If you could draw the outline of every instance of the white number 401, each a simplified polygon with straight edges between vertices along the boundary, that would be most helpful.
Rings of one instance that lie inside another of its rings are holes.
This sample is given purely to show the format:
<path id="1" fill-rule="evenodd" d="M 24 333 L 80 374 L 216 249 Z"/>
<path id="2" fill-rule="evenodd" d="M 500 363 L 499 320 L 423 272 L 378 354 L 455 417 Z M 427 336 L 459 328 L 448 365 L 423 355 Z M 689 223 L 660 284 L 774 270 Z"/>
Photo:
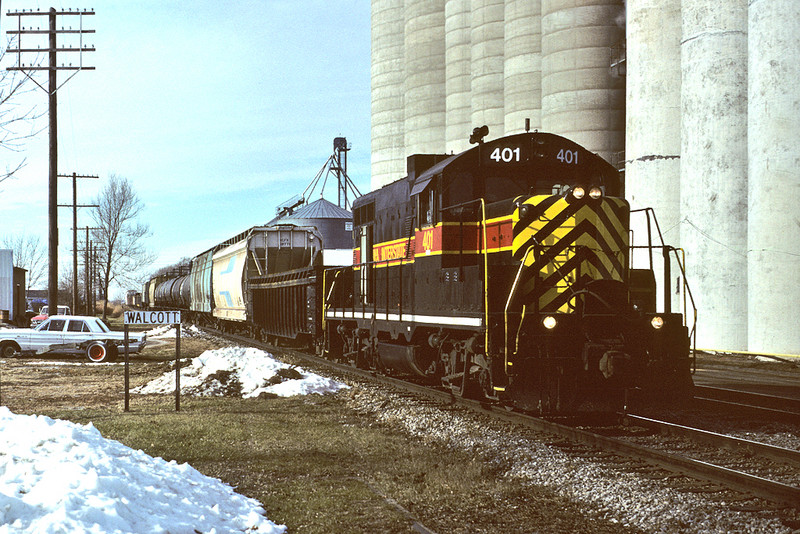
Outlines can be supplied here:
<path id="1" fill-rule="evenodd" d="M 493 151 L 490 156 L 490 158 L 497 162 L 503 162 L 507 163 L 520 161 L 520 148 L 518 147 L 514 149 L 508 148 L 508 147 L 500 149 L 502 148 L 497 147 Z"/>
<path id="2" fill-rule="evenodd" d="M 565 150 L 562 148 L 557 155 L 556 158 L 563 163 L 570 164 L 578 164 L 578 151 Z"/>

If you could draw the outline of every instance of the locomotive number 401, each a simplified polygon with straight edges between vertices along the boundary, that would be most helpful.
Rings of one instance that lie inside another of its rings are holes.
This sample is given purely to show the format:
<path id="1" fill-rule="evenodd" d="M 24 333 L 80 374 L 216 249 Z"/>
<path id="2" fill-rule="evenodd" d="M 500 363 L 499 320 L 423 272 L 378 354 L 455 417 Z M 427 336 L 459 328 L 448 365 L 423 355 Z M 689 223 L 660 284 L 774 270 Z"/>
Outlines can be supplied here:
<path id="1" fill-rule="evenodd" d="M 497 147 L 491 152 L 489 158 L 498 163 L 504 163 L 521 162 L 521 151 L 519 147 L 514 148 L 506 147 L 505 148 Z M 561 148 L 556 156 L 556 159 L 563 163 L 571 165 L 578 165 L 578 150 L 571 150 Z"/>
<path id="2" fill-rule="evenodd" d="M 556 158 L 563 163 L 570 164 L 578 164 L 578 150 L 566 150 L 562 148 L 557 154 Z"/>
<path id="3" fill-rule="evenodd" d="M 508 147 L 503 148 L 497 147 L 492 152 L 489 157 L 493 160 L 499 163 L 502 162 L 507 163 L 520 161 L 520 148 L 518 147 L 513 149 Z"/>

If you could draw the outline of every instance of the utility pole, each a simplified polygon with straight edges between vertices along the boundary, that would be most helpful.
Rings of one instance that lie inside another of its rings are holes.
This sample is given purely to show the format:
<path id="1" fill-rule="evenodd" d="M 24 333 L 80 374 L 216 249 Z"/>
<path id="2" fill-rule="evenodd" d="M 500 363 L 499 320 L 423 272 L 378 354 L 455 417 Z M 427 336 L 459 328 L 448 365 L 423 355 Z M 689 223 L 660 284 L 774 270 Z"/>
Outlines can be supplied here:
<path id="1" fill-rule="evenodd" d="M 57 91 L 60 87 L 57 80 L 57 72 L 64 70 L 71 71 L 94 70 L 94 67 L 84 67 L 82 63 L 83 52 L 90 52 L 95 50 L 93 46 L 87 47 L 83 45 L 83 35 L 96 31 L 83 29 L 83 15 L 95 15 L 94 10 L 74 11 L 65 11 L 52 8 L 48 11 L 37 10 L 9 12 L 8 16 L 18 16 L 18 30 L 7 30 L 8 35 L 19 35 L 18 48 L 6 50 L 17 55 L 17 66 L 7 67 L 8 71 L 21 71 L 49 95 L 49 193 L 48 202 L 49 224 L 49 258 L 48 305 L 51 314 L 57 313 L 58 297 L 58 249 L 57 194 Z M 22 35 L 48 35 L 48 48 L 22 48 Z M 23 53 L 40 53 L 47 50 L 49 63 L 46 67 L 32 64 L 26 66 L 21 62 Z M 24 28 L 21 23 L 23 17 L 49 16 L 49 29 L 33 28 Z M 57 66 L 57 52 L 79 52 L 80 61 L 78 66 L 66 65 Z M 56 29 L 57 16 L 79 16 L 80 24 L 79 29 Z M 79 47 L 58 48 L 56 36 L 60 34 L 77 34 L 80 41 Z M 43 88 L 30 73 L 43 70 L 48 71 L 48 89 Z M 64 83 L 78 73 L 74 72 Z"/>
<path id="2" fill-rule="evenodd" d="M 100 251 L 105 249 L 102 245 L 90 243 L 91 255 L 91 267 L 90 288 L 89 290 L 92 296 L 91 301 L 91 311 L 88 315 L 94 315 L 94 306 L 97 299 L 95 294 L 97 288 L 102 287 L 102 281 L 100 277 L 99 266 L 99 257 Z"/>
<path id="3" fill-rule="evenodd" d="M 78 251 L 84 253 L 84 290 L 86 303 L 84 310 L 86 315 L 92 315 L 92 299 L 90 296 L 92 275 L 91 270 L 92 244 L 90 240 L 90 230 L 99 230 L 100 228 L 87 226 L 82 228 L 85 232 L 85 240 L 84 249 Z"/>
<path id="4" fill-rule="evenodd" d="M 58 205 L 58 207 L 72 207 L 73 211 L 73 301 L 72 311 L 77 314 L 79 304 L 78 283 L 78 257 L 77 234 L 78 230 L 77 223 L 77 207 L 98 207 L 98 205 L 89 205 L 87 204 L 77 205 L 77 178 L 98 179 L 98 176 L 90 175 L 77 175 L 74 171 L 71 175 L 58 175 L 58 177 L 72 177 L 73 190 L 73 201 L 72 205 Z"/>

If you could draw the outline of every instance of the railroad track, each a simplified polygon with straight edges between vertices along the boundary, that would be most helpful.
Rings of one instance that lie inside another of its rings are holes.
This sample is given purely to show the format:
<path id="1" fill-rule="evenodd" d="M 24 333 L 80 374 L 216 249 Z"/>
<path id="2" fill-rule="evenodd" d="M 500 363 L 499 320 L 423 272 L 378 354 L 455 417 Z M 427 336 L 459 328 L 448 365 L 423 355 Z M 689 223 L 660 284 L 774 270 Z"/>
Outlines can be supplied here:
<path id="1" fill-rule="evenodd" d="M 451 392 L 381 375 L 348 365 L 330 361 L 298 350 L 279 347 L 238 336 L 207 329 L 215 334 L 230 340 L 276 352 L 283 352 L 307 362 L 328 368 L 344 374 L 389 385 L 404 391 L 421 395 L 445 404 L 455 404 L 505 421 L 564 438 L 570 441 L 651 465 L 667 471 L 710 483 L 771 502 L 800 509 L 800 487 L 740 471 L 649 446 L 644 446 L 633 442 L 629 439 L 613 437 L 596 432 L 519 412 L 498 405 L 456 397 Z M 663 433 L 671 433 L 691 440 L 753 456 L 759 456 L 790 465 L 792 469 L 800 468 L 800 452 L 745 440 L 631 414 L 624 414 L 625 420 L 629 423 L 656 430 Z M 800 480 L 800 471 L 796 479 Z"/>
<path id="2" fill-rule="evenodd" d="M 796 399 L 728 389 L 705 386 L 695 386 L 695 403 L 706 405 L 710 407 L 719 407 L 752 413 L 758 415 L 764 415 L 800 424 L 800 400 Z"/>

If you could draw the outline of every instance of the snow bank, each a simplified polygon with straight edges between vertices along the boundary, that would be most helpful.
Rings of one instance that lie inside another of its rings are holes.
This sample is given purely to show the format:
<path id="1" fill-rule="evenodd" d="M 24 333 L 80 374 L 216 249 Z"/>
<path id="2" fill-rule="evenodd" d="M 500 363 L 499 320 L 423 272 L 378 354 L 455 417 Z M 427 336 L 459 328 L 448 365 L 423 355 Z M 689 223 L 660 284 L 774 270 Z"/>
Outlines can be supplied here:
<path id="1" fill-rule="evenodd" d="M 42 416 L 17 415 L 0 406 L 0 534 L 29 532 L 160 533 L 284 533 L 285 526 L 276 524 L 267 519 L 259 502 L 235 493 L 231 487 L 216 479 L 205 476 L 188 465 L 151 457 L 140 450 L 133 450 L 116 441 L 105 439 L 91 424 L 83 426 Z"/>
<path id="2" fill-rule="evenodd" d="M 199 396 L 211 396 L 234 395 L 244 397 L 256 397 L 264 393 L 285 397 L 297 395 L 332 393 L 350 386 L 340 382 L 305 371 L 299 367 L 294 367 L 276 360 L 269 354 L 256 348 L 234 346 L 207 351 L 193 359 L 191 365 L 181 369 L 181 393 Z M 143 386 L 130 390 L 138 394 L 171 393 L 175 392 L 175 374 L 174 369 Z"/>

